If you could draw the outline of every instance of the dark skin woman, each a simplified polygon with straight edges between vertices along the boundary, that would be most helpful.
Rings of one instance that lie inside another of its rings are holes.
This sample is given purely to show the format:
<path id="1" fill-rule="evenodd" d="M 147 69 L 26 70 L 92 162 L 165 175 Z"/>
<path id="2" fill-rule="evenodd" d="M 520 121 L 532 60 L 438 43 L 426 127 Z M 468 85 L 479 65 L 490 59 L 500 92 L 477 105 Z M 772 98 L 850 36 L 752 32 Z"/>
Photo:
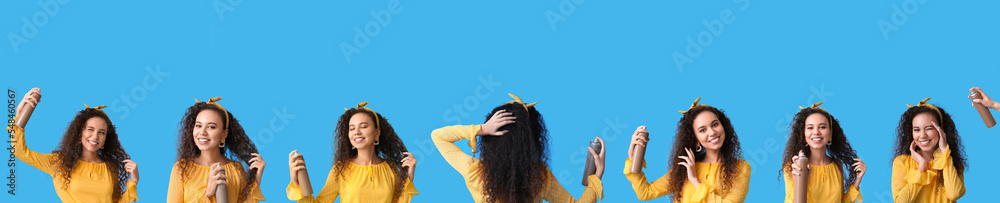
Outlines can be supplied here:
<path id="1" fill-rule="evenodd" d="M 544 200 L 550 202 L 596 202 L 603 193 L 603 184 L 600 179 L 604 171 L 604 146 L 599 153 L 592 149 L 588 151 L 594 158 L 597 173 L 587 176 L 588 186 L 578 200 L 568 193 L 558 182 L 547 166 L 547 153 L 548 135 L 542 115 L 530 104 L 523 103 L 521 99 L 511 94 L 516 100 L 494 108 L 486 117 L 486 121 L 483 125 L 460 126 L 448 126 L 432 131 L 432 138 L 439 150 L 450 165 L 463 175 L 469 190 L 476 202 L 540 202 Z M 479 158 L 471 157 L 453 143 L 463 139 L 468 139 L 474 153 L 480 151 Z M 603 146 L 603 140 L 595 138 Z"/>
<path id="2" fill-rule="evenodd" d="M 264 199 L 259 195 L 259 184 L 266 164 L 236 118 L 217 103 L 214 102 L 222 98 L 217 97 L 205 102 L 199 102 L 188 108 L 183 118 L 179 124 L 177 162 L 172 173 L 170 185 L 168 191 L 168 202 L 185 202 L 205 198 L 214 198 L 216 194 L 217 185 L 227 185 L 227 189 L 238 191 L 235 196 L 226 194 L 231 202 L 244 202 Z M 195 181 L 189 179 L 200 178 L 190 173 L 194 171 L 200 171 L 207 168 L 207 178 Z M 188 191 L 184 189 L 200 187 L 200 181 L 204 181 L 204 191 Z M 243 183 L 234 185 L 234 181 Z"/>
<path id="3" fill-rule="evenodd" d="M 407 150 L 403 143 L 385 117 L 365 107 L 368 102 L 363 102 L 355 108 L 348 109 L 339 118 L 334 135 L 335 144 L 333 148 L 334 154 L 333 167 L 326 183 L 318 195 L 313 198 L 307 195 L 293 200 L 301 202 L 333 202 L 339 195 L 341 202 L 363 201 L 368 202 L 409 202 L 415 192 L 415 188 L 411 191 L 406 191 L 407 185 L 411 187 L 417 161 Z M 348 177 L 358 174 L 358 168 L 369 167 L 376 169 L 387 169 L 385 174 L 392 174 L 386 181 L 388 186 L 382 188 L 380 184 L 362 184 L 366 181 L 384 181 L 368 177 Z M 302 155 L 295 150 L 289 156 L 289 169 L 292 185 L 299 186 L 297 171 L 306 169 L 305 162 Z M 388 167 L 382 168 L 383 164 Z M 288 194 L 292 196 L 297 194 Z"/>
<path id="4" fill-rule="evenodd" d="M 69 124 L 58 146 L 49 154 L 42 154 L 28 149 L 24 141 L 23 130 L 19 127 L 8 128 L 9 131 L 15 131 L 16 137 L 21 140 L 15 143 L 15 156 L 26 163 L 46 172 L 53 176 L 58 196 L 64 201 L 117 202 L 128 202 L 137 201 L 135 186 L 139 179 L 139 175 L 136 163 L 132 161 L 120 143 L 116 129 L 109 118 L 102 109 L 106 106 L 88 107 L 83 110 L 79 111 Z M 28 92 L 18 106 L 17 115 L 23 115 L 26 107 L 37 107 L 41 97 L 40 89 L 34 88 Z M 83 170 L 98 174 L 107 173 L 107 178 L 83 178 Z"/>
<path id="5" fill-rule="evenodd" d="M 743 202 L 748 191 L 750 174 L 750 166 L 743 158 L 737 134 L 730 120 L 722 110 L 706 105 L 697 105 L 697 100 L 695 105 L 683 114 L 682 118 L 677 122 L 677 128 L 666 175 L 650 184 L 646 182 L 644 173 L 627 173 L 626 177 L 631 181 L 639 200 L 651 200 L 669 194 L 674 202 L 687 202 L 696 199 L 715 199 L 736 202 Z M 639 126 L 633 135 L 629 149 L 629 160 L 633 160 L 636 145 L 645 147 L 650 139 L 646 126 Z M 709 177 L 714 181 L 710 185 L 717 187 L 715 192 L 698 197 L 694 197 L 696 188 L 708 186 L 702 181 L 709 181 Z M 631 167 L 631 162 L 627 162 L 626 167 Z M 699 176 L 699 171 L 706 174 Z M 711 174 L 707 171 L 718 171 Z"/>

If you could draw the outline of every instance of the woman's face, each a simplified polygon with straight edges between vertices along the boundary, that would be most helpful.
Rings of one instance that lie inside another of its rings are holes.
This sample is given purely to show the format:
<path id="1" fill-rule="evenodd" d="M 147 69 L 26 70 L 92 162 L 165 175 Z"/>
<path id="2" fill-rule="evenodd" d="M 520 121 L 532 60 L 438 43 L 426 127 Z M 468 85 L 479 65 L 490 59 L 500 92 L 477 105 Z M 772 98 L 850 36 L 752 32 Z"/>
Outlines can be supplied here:
<path id="1" fill-rule="evenodd" d="M 380 133 L 376 127 L 372 118 L 366 113 L 356 113 L 350 117 L 347 136 L 350 141 L 351 145 L 358 149 L 366 149 L 372 147 L 374 147 L 375 143 L 379 138 Z"/>
<path id="2" fill-rule="evenodd" d="M 80 141 L 83 146 L 83 150 L 90 152 L 96 152 L 103 147 L 108 129 L 106 121 L 100 117 L 90 117 L 86 122 L 83 128 Z"/>
<path id="3" fill-rule="evenodd" d="M 832 127 L 828 118 L 824 114 L 818 113 L 813 113 L 806 118 L 803 132 L 805 140 L 809 147 L 813 149 L 819 149 L 827 147 L 827 145 L 832 139 Z"/>
<path id="4" fill-rule="evenodd" d="M 696 137 L 700 144 L 706 149 L 713 150 L 717 150 L 721 148 L 725 139 L 725 130 L 720 121 L 714 112 L 706 110 L 699 113 L 693 121 L 693 126 Z"/>
<path id="5" fill-rule="evenodd" d="M 925 113 L 920 113 L 915 116 L 912 121 L 912 135 L 914 140 L 921 151 L 932 151 L 936 149 L 938 143 L 939 135 L 932 122 L 936 120 L 935 116 L 929 112 L 923 112 Z"/>
<path id="6" fill-rule="evenodd" d="M 214 149 L 218 149 L 220 143 L 224 143 L 228 132 L 225 128 L 224 120 L 216 110 L 202 110 L 197 114 L 193 129 L 192 127 L 193 140 L 198 148 L 203 151 Z"/>

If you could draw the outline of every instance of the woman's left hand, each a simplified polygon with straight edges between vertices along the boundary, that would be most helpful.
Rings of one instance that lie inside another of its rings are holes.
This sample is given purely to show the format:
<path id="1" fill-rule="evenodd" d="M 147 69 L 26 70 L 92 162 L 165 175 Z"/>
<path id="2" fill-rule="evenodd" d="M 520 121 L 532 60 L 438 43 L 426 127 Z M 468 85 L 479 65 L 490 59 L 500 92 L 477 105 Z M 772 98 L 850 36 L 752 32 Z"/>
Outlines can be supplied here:
<path id="1" fill-rule="evenodd" d="M 684 148 L 685 152 L 687 156 L 678 156 L 682 161 L 676 164 L 680 165 L 685 166 L 687 170 L 687 175 L 690 182 L 696 187 L 701 184 L 697 178 L 696 174 L 696 165 L 695 156 L 693 152 L 688 148 Z"/>
<path id="2" fill-rule="evenodd" d="M 403 154 L 407 156 L 403 158 L 401 162 L 401 167 L 403 167 L 407 168 L 407 173 L 410 180 L 412 182 L 414 178 L 415 168 L 417 161 L 413 156 L 412 153 L 407 152 L 403 152 Z"/>
<path id="3" fill-rule="evenodd" d="M 127 173 L 128 172 L 131 176 L 131 180 L 135 181 L 137 183 L 139 180 L 139 175 L 136 163 L 130 159 L 128 159 L 123 161 L 123 163 L 125 163 L 124 167 Z"/>
<path id="4" fill-rule="evenodd" d="M 942 151 L 943 152 L 948 146 L 947 140 L 947 136 L 946 134 L 936 121 L 932 121 L 932 125 L 934 126 L 938 133 L 938 149 Z"/>
<path id="5" fill-rule="evenodd" d="M 605 159 L 606 149 L 607 147 L 604 142 L 600 137 L 596 137 L 596 141 L 597 139 L 601 144 L 601 151 L 599 152 L 594 151 L 594 149 L 588 147 L 588 151 L 590 155 L 594 157 L 594 162 L 596 166 L 595 176 L 596 174 L 600 180 L 601 179 L 603 175 L 605 167 Z"/>
<path id="6" fill-rule="evenodd" d="M 855 187 L 860 189 L 860 183 L 867 169 L 867 165 L 860 159 L 854 159 L 856 162 L 852 165 L 854 170 L 857 174 L 857 176 L 853 184 Z"/>
<path id="7" fill-rule="evenodd" d="M 257 169 L 256 176 L 256 183 L 259 184 L 261 183 L 261 177 L 263 173 L 266 163 L 263 159 L 261 155 L 257 153 L 253 153 L 250 155 L 254 156 L 254 157 L 250 159 L 250 168 L 252 169 L 256 168 Z"/>

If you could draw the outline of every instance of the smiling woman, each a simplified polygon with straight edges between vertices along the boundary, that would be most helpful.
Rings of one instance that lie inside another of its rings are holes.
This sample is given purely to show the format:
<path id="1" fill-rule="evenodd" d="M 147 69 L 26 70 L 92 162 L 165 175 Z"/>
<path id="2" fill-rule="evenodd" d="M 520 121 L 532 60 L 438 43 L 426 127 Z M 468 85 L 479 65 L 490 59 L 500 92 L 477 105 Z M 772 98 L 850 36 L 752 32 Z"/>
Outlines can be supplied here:
<path id="1" fill-rule="evenodd" d="M 208 102 L 198 102 L 189 108 L 180 124 L 177 161 L 173 167 L 168 188 L 167 202 L 178 202 L 209 201 L 213 198 L 217 200 L 227 196 L 229 202 L 255 202 L 265 200 L 260 190 L 259 185 L 264 168 L 266 164 L 262 158 L 257 152 L 255 145 L 250 141 L 242 127 L 232 114 L 225 110 L 220 104 L 216 103 L 221 97 L 211 98 Z M 222 193 L 217 193 L 217 188 L 226 188 Z M 243 165 L 249 165 L 248 169 Z"/>
<path id="2" fill-rule="evenodd" d="M 304 157 L 295 150 L 289 156 L 289 167 L 291 182 L 285 190 L 289 199 L 300 202 L 333 202 L 339 197 L 341 202 L 398 202 L 402 203 L 410 202 L 414 195 L 419 194 L 413 183 L 415 168 L 417 161 L 407 149 L 386 118 L 364 106 L 369 102 L 362 102 L 355 108 L 346 109 L 337 122 L 333 139 L 335 139 L 333 167 L 330 171 L 325 184 L 319 194 L 315 196 L 307 192 L 302 192 L 304 184 L 300 185 L 297 171 L 306 170 Z"/>
<path id="3" fill-rule="evenodd" d="M 8 131 L 14 131 L 15 156 L 24 162 L 47 173 L 52 176 L 57 195 L 64 202 L 133 202 L 138 200 L 136 193 L 136 187 L 139 177 L 136 163 L 129 160 L 129 156 L 120 144 L 115 127 L 102 109 L 106 106 L 88 107 L 83 110 L 79 111 L 69 125 L 61 141 L 55 150 L 50 154 L 39 153 L 28 149 L 25 142 L 24 129 L 17 126 L 8 127 Z M 40 90 L 35 88 L 26 95 L 20 106 L 37 106 L 40 96 Z"/>
<path id="4" fill-rule="evenodd" d="M 631 183 L 639 200 L 652 200 L 663 196 L 670 195 L 674 202 L 743 202 L 748 193 L 751 168 L 748 162 L 742 159 L 742 152 L 737 134 L 730 120 L 724 112 L 714 107 L 698 103 L 702 98 L 698 98 L 687 111 L 680 111 L 683 115 L 677 123 L 677 127 L 667 174 L 651 183 L 647 182 L 645 174 L 641 171 L 634 173 L 629 169 L 635 156 L 636 147 L 645 147 L 650 138 L 645 126 L 640 126 L 633 135 L 628 152 L 630 157 L 626 160 L 625 176 Z"/>
<path id="5" fill-rule="evenodd" d="M 796 114 L 790 127 L 791 133 L 786 144 L 783 158 L 782 167 L 779 171 L 785 182 L 785 203 L 792 203 L 794 194 L 796 177 L 808 178 L 806 182 L 807 202 L 859 202 L 863 201 L 859 190 L 861 181 L 866 171 L 867 167 L 851 146 L 838 120 L 825 110 L 818 107 L 823 102 L 819 102 L 807 108 L 803 108 Z M 807 167 L 803 168 L 795 164 L 800 157 L 808 158 Z"/>
<path id="6" fill-rule="evenodd" d="M 900 118 L 899 124 L 896 131 L 896 143 L 892 171 L 892 189 L 893 199 L 897 202 L 929 202 L 934 203 L 955 202 L 965 194 L 964 173 L 967 164 L 964 154 L 964 148 L 954 122 L 949 114 L 939 107 L 926 103 L 931 98 L 926 98 L 918 104 L 907 109 Z"/>

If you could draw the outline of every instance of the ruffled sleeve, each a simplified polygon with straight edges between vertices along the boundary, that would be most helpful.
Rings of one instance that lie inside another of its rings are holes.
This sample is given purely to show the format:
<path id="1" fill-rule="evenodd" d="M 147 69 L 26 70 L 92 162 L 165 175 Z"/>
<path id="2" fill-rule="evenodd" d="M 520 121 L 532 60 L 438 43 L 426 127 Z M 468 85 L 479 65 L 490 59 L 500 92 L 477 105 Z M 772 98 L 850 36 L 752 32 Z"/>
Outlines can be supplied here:
<path id="1" fill-rule="evenodd" d="M 911 155 L 900 155 L 895 158 L 893 162 L 892 173 L 892 180 L 891 184 L 893 195 L 893 199 L 898 202 L 914 202 L 919 196 L 919 191 L 931 182 L 932 178 L 935 177 L 936 172 L 932 170 L 922 171 L 916 169 L 916 161 L 912 160 Z"/>
<path id="2" fill-rule="evenodd" d="M 266 200 L 262 193 L 260 189 L 259 183 L 256 183 L 251 186 L 250 194 L 247 195 L 246 200 L 252 202 L 257 202 L 264 201 Z"/>
<path id="3" fill-rule="evenodd" d="M 632 164 L 630 160 L 626 158 L 625 164 L 626 166 L 624 171 L 626 178 L 630 181 L 638 199 L 644 201 L 658 198 L 668 194 L 669 172 L 652 183 L 647 182 L 644 172 L 636 173 L 631 173 L 629 169 Z M 645 161 L 642 166 L 645 167 Z"/>
<path id="4" fill-rule="evenodd" d="M 847 203 L 859 202 L 863 202 L 864 200 L 858 188 L 852 185 L 850 185 L 848 190 L 842 197 L 842 202 Z"/>
<path id="5" fill-rule="evenodd" d="M 587 177 L 588 181 L 588 185 L 578 200 L 574 197 L 563 187 L 561 185 L 552 173 L 548 170 L 547 187 L 545 197 L 545 201 L 556 203 L 591 203 L 599 201 L 603 198 L 603 184 L 597 175 L 591 175 Z"/>
<path id="6" fill-rule="evenodd" d="M 132 202 L 136 202 L 138 201 L 137 194 L 137 182 L 133 180 L 129 180 L 126 184 L 127 188 L 122 194 L 120 199 L 119 202 L 124 203 Z"/>
<path id="7" fill-rule="evenodd" d="M 54 173 L 53 160 L 54 156 L 51 154 L 44 154 L 28 149 L 25 139 L 24 129 L 13 125 L 7 126 L 7 131 L 13 133 L 14 138 L 10 141 L 12 145 L 14 145 L 14 156 L 23 162 L 40 170 L 50 175 Z"/>
<path id="8" fill-rule="evenodd" d="M 473 153 L 475 153 L 476 143 L 476 133 L 481 129 L 481 125 L 469 125 L 465 126 L 461 125 L 456 125 L 454 126 L 448 126 L 434 130 L 431 134 L 433 141 L 446 161 L 457 171 L 466 177 L 470 175 L 470 167 L 476 162 L 475 158 L 463 152 L 463 150 L 453 143 L 463 139 L 469 139 L 469 146 L 473 149 Z"/>
<path id="9" fill-rule="evenodd" d="M 398 203 L 407 203 L 411 201 L 414 195 L 418 195 L 420 194 L 415 187 L 415 186 L 412 181 L 407 178 L 404 182 L 404 187 L 401 195 L 399 196 Z"/>
<path id="10" fill-rule="evenodd" d="M 290 182 L 286 189 L 286 193 L 289 200 L 296 201 L 302 203 L 308 203 L 317 202 L 330 203 L 334 201 L 339 195 L 340 191 L 340 181 L 338 178 L 335 170 L 331 169 L 328 175 L 326 182 L 323 187 L 319 192 L 315 198 L 313 195 L 303 196 L 301 193 L 301 188 L 298 186 Z"/>
<path id="11" fill-rule="evenodd" d="M 952 157 L 950 155 L 950 148 L 946 148 L 935 151 L 932 167 L 933 170 L 939 171 L 939 174 L 942 176 L 945 195 L 947 199 L 954 201 L 965 195 L 964 178 L 954 166 Z"/>

